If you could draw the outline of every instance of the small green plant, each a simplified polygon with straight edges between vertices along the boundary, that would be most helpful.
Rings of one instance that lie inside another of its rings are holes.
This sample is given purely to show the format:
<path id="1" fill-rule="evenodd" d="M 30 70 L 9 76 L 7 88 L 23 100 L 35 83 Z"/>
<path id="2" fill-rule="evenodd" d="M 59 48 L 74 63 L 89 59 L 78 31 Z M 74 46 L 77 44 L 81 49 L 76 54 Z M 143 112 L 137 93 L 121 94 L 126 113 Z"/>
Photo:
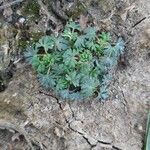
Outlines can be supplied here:
<path id="1" fill-rule="evenodd" d="M 147 123 L 146 132 L 145 142 L 144 146 L 144 150 L 150 150 L 150 111 L 149 111 Z"/>
<path id="2" fill-rule="evenodd" d="M 79 24 L 71 21 L 66 24 L 64 31 L 57 36 L 44 36 L 36 43 L 32 46 L 27 49 L 25 56 L 27 60 L 37 72 L 39 81 L 45 88 L 54 90 L 56 93 L 64 99 L 69 99 L 73 100 L 80 99 L 85 99 L 91 97 L 99 99 L 104 99 L 108 98 L 108 85 L 111 78 L 109 71 L 117 64 L 118 58 L 124 51 L 124 42 L 120 37 L 116 44 L 110 44 L 110 34 L 105 32 L 99 33 L 98 32 L 95 27 L 87 27 L 86 29 L 82 30 Z"/>

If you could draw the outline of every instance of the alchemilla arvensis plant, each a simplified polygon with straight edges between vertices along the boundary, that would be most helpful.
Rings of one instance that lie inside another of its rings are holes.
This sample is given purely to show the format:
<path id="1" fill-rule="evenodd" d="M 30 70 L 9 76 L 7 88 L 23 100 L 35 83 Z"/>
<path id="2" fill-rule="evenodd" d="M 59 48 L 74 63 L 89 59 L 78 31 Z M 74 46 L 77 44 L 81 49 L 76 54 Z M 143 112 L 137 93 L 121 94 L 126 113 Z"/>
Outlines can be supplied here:
<path id="1" fill-rule="evenodd" d="M 90 26 L 83 30 L 78 23 L 71 21 L 68 22 L 63 31 L 58 35 L 44 36 L 40 38 L 38 42 L 29 47 L 25 53 L 25 56 L 27 60 L 32 66 L 37 73 L 38 79 L 42 86 L 48 89 L 55 91 L 55 93 L 64 99 L 77 100 L 91 98 L 104 99 L 108 98 L 108 85 L 111 78 L 109 71 L 117 64 L 119 56 L 124 52 L 124 42 L 120 37 L 115 44 L 110 44 L 110 37 L 109 33 L 104 32 L 100 33 L 95 28 Z"/>

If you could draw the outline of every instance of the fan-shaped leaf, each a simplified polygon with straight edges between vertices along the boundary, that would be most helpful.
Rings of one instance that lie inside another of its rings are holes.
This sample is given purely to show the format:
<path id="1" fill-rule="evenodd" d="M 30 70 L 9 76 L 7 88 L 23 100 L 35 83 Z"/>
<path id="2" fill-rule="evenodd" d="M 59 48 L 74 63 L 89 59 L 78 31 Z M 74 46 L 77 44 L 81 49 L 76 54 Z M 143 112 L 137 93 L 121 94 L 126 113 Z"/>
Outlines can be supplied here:
<path id="1" fill-rule="evenodd" d="M 36 49 L 37 48 L 43 47 L 46 52 L 49 50 L 47 49 L 52 49 L 54 46 L 54 42 L 52 37 L 48 36 L 43 36 L 36 45 Z"/>
<path id="2" fill-rule="evenodd" d="M 28 63 L 29 62 L 31 65 L 32 61 L 33 55 L 34 57 L 37 53 L 37 50 L 34 48 L 30 46 L 31 47 L 28 47 L 24 53 L 24 55 Z"/>
<path id="3" fill-rule="evenodd" d="M 47 74 L 45 75 L 41 74 L 38 74 L 38 80 L 40 81 L 41 85 L 47 89 L 48 89 L 52 88 L 52 90 L 55 85 L 55 81 L 54 79 L 51 75 Z"/>
<path id="4" fill-rule="evenodd" d="M 77 41 L 76 39 L 74 46 L 75 45 L 76 48 L 81 48 L 83 45 L 84 47 L 85 41 L 86 40 L 84 35 L 77 37 Z"/>
<path id="5" fill-rule="evenodd" d="M 55 39 L 55 44 L 56 46 L 59 51 L 64 50 L 66 50 L 68 47 L 68 41 L 61 37 L 59 37 Z"/>
<path id="6" fill-rule="evenodd" d="M 92 39 L 93 41 L 96 37 L 96 32 L 97 32 L 96 28 L 92 27 L 88 27 L 87 30 L 86 28 L 84 32 L 86 33 L 86 38 L 91 41 Z"/>

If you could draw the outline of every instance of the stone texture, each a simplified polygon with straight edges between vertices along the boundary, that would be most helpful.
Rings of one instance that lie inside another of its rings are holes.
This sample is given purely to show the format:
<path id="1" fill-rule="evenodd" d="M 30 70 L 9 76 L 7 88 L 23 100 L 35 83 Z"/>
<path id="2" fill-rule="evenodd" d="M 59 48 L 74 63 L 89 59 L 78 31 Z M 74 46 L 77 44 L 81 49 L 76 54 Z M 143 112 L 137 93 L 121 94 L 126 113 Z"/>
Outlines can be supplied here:
<path id="1" fill-rule="evenodd" d="M 107 15 L 102 19 L 101 16 L 97 17 L 99 14 L 99 8 L 107 9 L 107 6 L 102 6 L 103 2 L 102 0 L 94 11 L 92 6 L 90 5 L 91 1 L 87 1 L 87 5 L 92 16 L 98 19 L 98 25 L 100 29 L 103 29 L 104 25 L 111 25 L 108 28 L 114 38 L 122 34 L 127 42 L 126 46 L 127 54 L 126 52 L 127 62 L 124 62 L 126 65 L 124 70 L 122 63 L 120 63 L 114 76 L 114 81 L 110 87 L 111 95 L 110 100 L 103 102 L 92 100 L 82 102 L 80 101 L 63 101 L 54 96 L 51 91 L 45 91 L 38 83 L 35 72 L 25 63 L 20 63 L 18 69 L 8 87 L 4 92 L 0 93 L 0 117 L 1 119 L 12 123 L 22 127 L 26 132 L 35 146 L 45 150 L 114 150 L 141 150 L 143 146 L 144 133 L 146 122 L 147 112 L 150 107 L 150 78 L 149 76 L 150 72 L 148 44 L 149 32 L 149 18 L 147 17 L 150 13 L 149 0 L 141 0 L 137 1 L 126 1 L 126 3 L 116 3 L 119 1 L 112 1 L 113 5 L 109 5 L 111 10 L 114 10 L 113 14 L 109 15 L 109 13 L 105 11 Z M 134 9 L 128 9 L 127 13 L 125 9 L 130 7 L 134 3 Z M 125 20 L 120 17 L 120 15 L 126 13 Z M 144 20 L 138 23 L 139 19 L 146 17 Z"/>

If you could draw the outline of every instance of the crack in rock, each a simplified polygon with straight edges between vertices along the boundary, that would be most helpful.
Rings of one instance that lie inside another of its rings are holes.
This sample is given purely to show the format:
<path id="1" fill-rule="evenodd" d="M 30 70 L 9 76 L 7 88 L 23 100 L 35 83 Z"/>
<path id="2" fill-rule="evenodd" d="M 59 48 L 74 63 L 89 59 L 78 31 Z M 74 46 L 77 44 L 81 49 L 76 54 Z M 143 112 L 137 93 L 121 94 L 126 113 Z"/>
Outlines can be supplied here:
<path id="1" fill-rule="evenodd" d="M 56 97 L 51 94 L 41 91 L 40 92 L 40 93 L 45 94 L 45 95 L 53 97 L 55 99 L 56 99 L 57 104 L 58 104 L 60 109 L 62 112 L 64 116 L 65 121 L 68 126 L 69 129 L 74 132 L 77 133 L 83 137 L 87 143 L 91 148 L 90 148 L 91 150 L 96 147 L 98 143 L 99 143 L 101 147 L 111 148 L 117 150 L 121 150 L 121 149 L 113 145 L 111 144 L 113 143 L 107 142 L 103 142 L 105 141 L 98 140 L 92 137 L 85 135 L 87 133 L 77 130 L 76 130 L 70 125 L 76 121 L 83 123 L 79 120 L 76 120 L 75 117 L 75 115 L 70 105 L 71 104 L 66 103 L 68 104 L 71 111 L 71 115 L 73 119 L 74 118 L 75 119 L 71 121 L 67 118 L 66 117 L 65 113 L 64 115 L 64 110 L 62 106 L 62 104 L 57 97 Z"/>
<path id="2" fill-rule="evenodd" d="M 141 23 L 147 18 L 145 17 L 135 23 L 132 27 L 133 28 L 140 24 Z"/>
<path id="3" fill-rule="evenodd" d="M 94 148 L 97 144 L 98 143 L 102 144 L 101 145 L 101 147 L 105 147 L 109 148 L 110 147 L 116 150 L 121 150 L 121 149 L 115 146 L 108 142 L 101 141 L 93 138 L 93 136 L 90 140 L 89 137 L 86 136 L 85 133 L 79 132 L 81 131 L 75 130 L 72 126 L 71 128 L 71 123 L 73 123 L 73 121 L 69 122 L 66 118 L 65 115 L 64 115 L 66 123 L 67 123 L 70 130 L 76 133 L 77 133 L 82 136 L 91 148 L 91 150 L 93 149 L 93 146 Z M 61 110 L 63 111 L 63 109 L 59 100 L 60 99 L 56 99 L 58 104 L 59 104 Z"/>

